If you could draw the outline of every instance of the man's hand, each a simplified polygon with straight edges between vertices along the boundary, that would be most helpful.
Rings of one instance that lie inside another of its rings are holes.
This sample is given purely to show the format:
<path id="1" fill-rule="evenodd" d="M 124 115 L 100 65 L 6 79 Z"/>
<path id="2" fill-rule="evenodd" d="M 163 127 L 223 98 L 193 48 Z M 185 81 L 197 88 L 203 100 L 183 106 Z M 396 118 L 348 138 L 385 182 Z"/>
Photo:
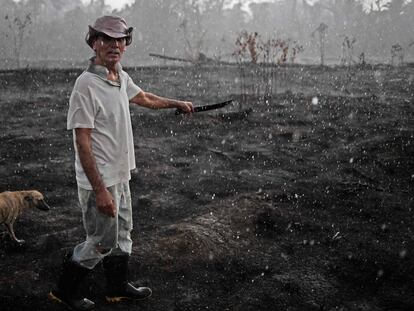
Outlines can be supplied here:
<path id="1" fill-rule="evenodd" d="M 178 101 L 177 104 L 176 108 L 184 112 L 185 113 L 192 113 L 194 112 L 194 108 L 192 103 L 191 102 L 183 101 Z"/>
<path id="2" fill-rule="evenodd" d="M 111 217 L 115 217 L 116 213 L 116 208 L 114 199 L 111 193 L 105 188 L 103 188 L 103 189 L 97 192 L 96 193 L 96 206 L 98 210 L 99 211 L 104 214 Z"/>

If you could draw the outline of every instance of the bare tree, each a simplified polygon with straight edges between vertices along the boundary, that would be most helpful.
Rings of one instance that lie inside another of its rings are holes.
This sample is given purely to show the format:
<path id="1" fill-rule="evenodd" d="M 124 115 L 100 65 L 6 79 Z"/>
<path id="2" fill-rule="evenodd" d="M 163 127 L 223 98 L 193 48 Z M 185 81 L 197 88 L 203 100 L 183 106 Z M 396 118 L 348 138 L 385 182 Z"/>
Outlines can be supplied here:
<path id="1" fill-rule="evenodd" d="M 242 96 L 241 101 L 239 104 L 239 111 L 243 111 L 243 107 L 247 102 L 247 74 L 251 72 L 246 68 L 245 64 L 245 60 L 249 60 L 253 64 L 257 64 L 259 54 L 258 49 L 258 42 L 259 36 L 257 32 L 251 33 L 246 31 L 242 31 L 238 36 L 235 43 L 236 45 L 236 51 L 233 52 L 233 55 L 236 59 L 238 66 L 240 78 L 240 87 Z M 257 86 L 253 85 L 252 95 L 258 92 Z"/>
<path id="2" fill-rule="evenodd" d="M 188 19 L 184 18 L 179 25 L 179 29 L 183 32 L 183 38 L 185 42 L 185 53 L 190 59 L 194 63 L 196 63 L 203 60 L 204 55 L 202 52 L 203 43 L 205 35 L 206 35 L 207 31 L 206 29 L 201 29 L 200 24 L 198 28 L 197 35 L 193 34 L 189 30 Z"/>
<path id="3" fill-rule="evenodd" d="M 319 36 L 320 58 L 321 60 L 321 65 L 323 66 L 325 62 L 324 63 L 325 57 L 325 40 L 328 28 L 328 26 L 324 23 L 320 23 L 320 25 L 312 32 L 311 36 L 314 37 L 315 33 L 317 32 Z"/>
<path id="4" fill-rule="evenodd" d="M 363 51 L 359 56 L 359 65 L 363 67 L 366 65 L 365 57 L 365 53 Z"/>
<path id="5" fill-rule="evenodd" d="M 207 48 L 206 43 L 206 37 L 208 32 L 207 21 L 211 16 L 216 16 L 217 18 L 222 15 L 224 7 L 227 1 L 225 0 L 212 0 L 208 1 L 198 0 L 176 0 L 177 4 L 174 9 L 179 17 L 180 21 L 178 28 L 182 33 L 185 44 L 185 53 L 195 63 L 206 59 L 206 55 L 202 51 Z"/>
<path id="6" fill-rule="evenodd" d="M 402 65 L 404 60 L 404 48 L 399 44 L 393 44 L 391 48 L 391 65 Z"/>
<path id="7" fill-rule="evenodd" d="M 354 62 L 353 58 L 354 46 L 356 40 L 353 36 L 351 40 L 348 36 L 344 36 L 344 38 L 342 44 L 342 54 L 340 62 L 341 65 L 347 65 L 349 66 L 353 64 Z"/>
<path id="8" fill-rule="evenodd" d="M 304 51 L 304 47 L 301 45 L 296 41 L 294 41 L 291 49 L 290 60 L 291 63 L 293 64 L 295 61 L 298 54 Z"/>
<path id="9" fill-rule="evenodd" d="M 248 31 L 242 31 L 239 35 L 236 40 L 236 44 L 237 48 L 233 54 L 237 59 L 238 62 L 242 62 L 243 58 L 250 58 L 251 63 L 256 64 L 258 59 L 259 54 L 258 49 L 258 44 L 257 40 L 259 36 L 257 32 L 251 33 L 246 32 Z"/>
<path id="10" fill-rule="evenodd" d="M 7 37 L 11 36 L 12 37 L 14 57 L 16 66 L 18 69 L 20 66 L 20 62 L 21 54 L 24 44 L 24 40 L 27 33 L 29 32 L 28 27 L 32 24 L 31 13 L 26 13 L 22 19 L 18 16 L 13 18 L 8 15 L 5 16 L 5 20 L 7 21 L 9 31 L 4 35 Z"/>

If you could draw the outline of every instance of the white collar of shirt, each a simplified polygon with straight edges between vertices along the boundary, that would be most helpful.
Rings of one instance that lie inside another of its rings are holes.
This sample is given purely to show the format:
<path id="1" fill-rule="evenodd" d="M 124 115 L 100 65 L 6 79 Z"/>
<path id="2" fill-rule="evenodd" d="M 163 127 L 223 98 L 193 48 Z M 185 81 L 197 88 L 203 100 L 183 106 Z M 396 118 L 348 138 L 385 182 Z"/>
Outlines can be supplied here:
<path id="1" fill-rule="evenodd" d="M 105 66 L 94 64 L 94 59 L 95 61 L 96 56 L 94 56 L 90 58 L 90 62 L 86 70 L 86 71 L 94 74 L 109 84 L 113 86 L 121 87 L 119 86 L 121 86 L 120 82 L 108 80 L 107 77 L 109 73 L 109 71 Z M 122 70 L 122 67 L 120 63 L 116 63 L 116 69 L 118 73 L 119 77 Z"/>

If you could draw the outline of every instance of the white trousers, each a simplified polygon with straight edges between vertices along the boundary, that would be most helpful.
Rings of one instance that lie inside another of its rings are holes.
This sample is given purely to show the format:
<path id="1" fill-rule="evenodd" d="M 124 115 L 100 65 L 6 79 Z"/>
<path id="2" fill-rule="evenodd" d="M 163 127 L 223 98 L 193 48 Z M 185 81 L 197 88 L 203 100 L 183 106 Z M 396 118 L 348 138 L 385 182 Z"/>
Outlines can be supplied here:
<path id="1" fill-rule="evenodd" d="M 132 219 L 132 208 L 129 182 L 123 182 L 107 188 L 114 198 L 116 207 L 116 213 L 115 217 L 108 216 L 102 213 L 96 208 L 95 195 L 92 190 L 88 190 L 78 187 L 78 195 L 83 217 L 83 222 L 86 233 L 86 240 L 82 243 L 78 244 L 74 249 L 72 260 L 89 269 L 93 269 L 105 256 L 112 255 L 120 255 L 131 254 L 132 247 L 131 232 L 133 228 Z"/>

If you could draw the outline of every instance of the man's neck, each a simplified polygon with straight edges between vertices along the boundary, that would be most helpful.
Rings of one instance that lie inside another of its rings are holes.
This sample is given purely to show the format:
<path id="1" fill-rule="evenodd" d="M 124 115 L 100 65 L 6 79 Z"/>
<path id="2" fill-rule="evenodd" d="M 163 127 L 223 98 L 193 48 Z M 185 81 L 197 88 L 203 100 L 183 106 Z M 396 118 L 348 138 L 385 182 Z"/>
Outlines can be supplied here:
<path id="1" fill-rule="evenodd" d="M 101 60 L 97 58 L 94 59 L 94 64 L 103 66 L 107 68 L 110 74 L 116 74 L 118 73 L 117 68 L 117 63 L 106 63 Z"/>

